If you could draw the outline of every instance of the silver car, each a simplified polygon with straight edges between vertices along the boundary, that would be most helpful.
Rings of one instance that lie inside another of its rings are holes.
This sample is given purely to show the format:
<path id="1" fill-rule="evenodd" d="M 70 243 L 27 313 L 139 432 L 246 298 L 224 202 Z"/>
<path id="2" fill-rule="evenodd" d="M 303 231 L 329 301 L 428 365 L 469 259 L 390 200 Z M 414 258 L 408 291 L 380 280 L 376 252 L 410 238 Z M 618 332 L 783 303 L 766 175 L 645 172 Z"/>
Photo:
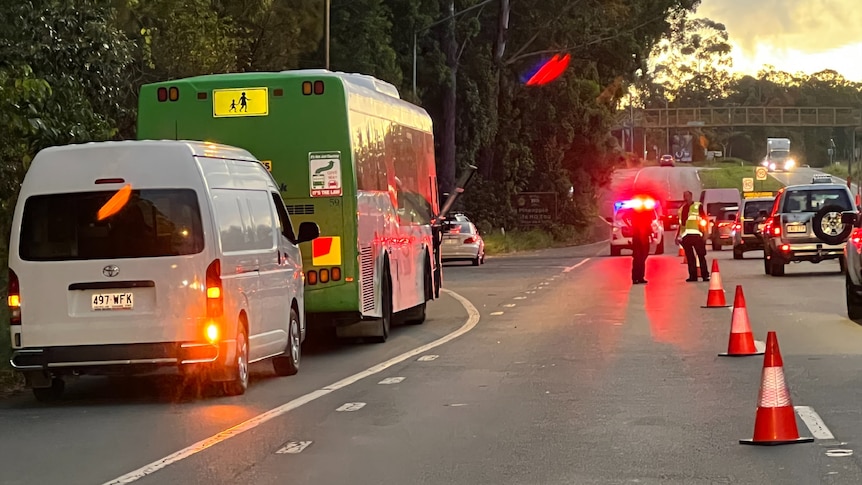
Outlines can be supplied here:
<path id="1" fill-rule="evenodd" d="M 462 220 L 456 220 L 451 223 L 449 231 L 443 235 L 442 252 L 442 261 L 468 260 L 472 261 L 473 265 L 477 266 L 485 262 L 485 248 L 484 241 L 475 226 L 471 222 Z"/>

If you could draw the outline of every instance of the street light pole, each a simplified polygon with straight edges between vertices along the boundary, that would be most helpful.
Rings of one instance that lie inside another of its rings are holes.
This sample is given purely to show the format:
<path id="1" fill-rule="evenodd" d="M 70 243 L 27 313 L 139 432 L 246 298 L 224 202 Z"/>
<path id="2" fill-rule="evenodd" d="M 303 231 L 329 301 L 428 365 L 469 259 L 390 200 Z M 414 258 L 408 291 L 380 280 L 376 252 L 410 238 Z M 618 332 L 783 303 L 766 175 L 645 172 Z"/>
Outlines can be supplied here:
<path id="1" fill-rule="evenodd" d="M 330 20 L 331 0 L 325 0 L 325 69 L 330 71 Z"/>
<path id="2" fill-rule="evenodd" d="M 428 30 L 434 27 L 470 11 L 497 0 L 485 0 L 485 1 L 467 8 L 463 10 L 456 12 L 451 15 L 430 24 L 425 27 L 413 31 L 413 43 L 412 88 L 414 100 L 417 98 L 417 40 L 418 34 Z"/>

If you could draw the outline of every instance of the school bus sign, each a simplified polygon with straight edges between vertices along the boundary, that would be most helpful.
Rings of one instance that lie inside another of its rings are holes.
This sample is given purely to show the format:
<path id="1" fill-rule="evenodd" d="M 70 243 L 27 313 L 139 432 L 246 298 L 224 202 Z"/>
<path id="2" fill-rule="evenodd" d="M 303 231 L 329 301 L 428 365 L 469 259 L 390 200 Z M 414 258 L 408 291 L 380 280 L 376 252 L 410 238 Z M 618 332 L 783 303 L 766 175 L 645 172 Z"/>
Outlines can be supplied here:
<path id="1" fill-rule="evenodd" d="M 268 116 L 268 92 L 267 88 L 241 88 L 237 89 L 218 89 L 213 91 L 213 117 L 236 117 L 259 116 Z"/>
<path id="2" fill-rule="evenodd" d="M 557 218 L 557 194 L 553 192 L 528 192 L 516 194 L 513 198 L 513 205 L 518 215 L 519 223 L 523 226 L 531 226 L 547 224 L 555 222 Z"/>

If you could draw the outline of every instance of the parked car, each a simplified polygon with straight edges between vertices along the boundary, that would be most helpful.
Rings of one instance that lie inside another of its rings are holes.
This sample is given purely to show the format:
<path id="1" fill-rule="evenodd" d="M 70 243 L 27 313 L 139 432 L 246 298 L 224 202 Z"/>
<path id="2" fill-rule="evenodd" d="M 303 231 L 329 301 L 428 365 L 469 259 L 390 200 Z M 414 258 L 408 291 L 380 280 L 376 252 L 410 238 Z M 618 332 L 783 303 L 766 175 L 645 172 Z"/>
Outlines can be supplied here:
<path id="1" fill-rule="evenodd" d="M 473 223 L 467 220 L 456 220 L 450 223 L 449 230 L 444 234 L 441 254 L 443 261 L 460 261 L 467 260 L 471 261 L 475 267 L 485 263 L 485 245 L 482 237 Z"/>
<path id="2" fill-rule="evenodd" d="M 668 154 L 665 154 L 660 157 L 659 161 L 659 165 L 662 166 L 674 167 L 675 165 L 675 161 L 673 156 Z"/>
<path id="3" fill-rule="evenodd" d="M 14 212 L 9 257 L 12 363 L 40 401 L 61 397 L 65 377 L 82 374 L 137 374 L 168 370 L 220 384 L 227 395 L 244 394 L 249 382 L 248 364 L 270 358 L 278 376 L 298 373 L 301 345 L 306 336 L 300 243 L 319 237 L 318 225 L 304 221 L 295 233 L 277 185 L 261 163 L 245 150 L 211 143 L 170 141 L 122 141 L 54 147 L 39 151 L 25 177 Z"/>
<path id="4" fill-rule="evenodd" d="M 763 249 L 763 242 L 762 231 L 775 200 L 775 197 L 759 197 L 744 199 L 741 203 L 732 231 L 733 247 L 733 259 L 742 259 L 745 252 Z"/>
<path id="5" fill-rule="evenodd" d="M 764 273 L 776 276 L 784 275 L 786 263 L 804 261 L 819 263 L 825 260 L 839 259 L 840 271 L 845 272 L 844 250 L 846 241 L 853 228 L 852 224 L 845 224 L 843 220 L 843 212 L 855 211 L 852 194 L 844 184 L 808 184 L 788 186 L 780 190 L 776 198 L 771 212 L 763 231 L 764 241 Z"/>

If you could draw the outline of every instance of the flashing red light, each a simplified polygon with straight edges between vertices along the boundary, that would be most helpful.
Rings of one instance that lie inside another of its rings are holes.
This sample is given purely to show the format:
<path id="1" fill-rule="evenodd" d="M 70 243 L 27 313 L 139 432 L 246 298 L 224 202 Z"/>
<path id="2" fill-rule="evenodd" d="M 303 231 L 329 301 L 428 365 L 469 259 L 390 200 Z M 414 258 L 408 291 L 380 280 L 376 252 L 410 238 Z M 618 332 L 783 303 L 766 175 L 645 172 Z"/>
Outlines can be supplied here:
<path id="1" fill-rule="evenodd" d="M 572 56 L 569 53 L 562 57 L 558 54 L 551 59 L 543 64 L 535 74 L 527 80 L 526 86 L 544 85 L 553 81 L 560 77 L 568 66 Z"/>
<path id="2" fill-rule="evenodd" d="M 850 237 L 850 241 L 858 254 L 862 254 L 862 229 L 858 228 L 854 228 L 852 232 Z"/>

